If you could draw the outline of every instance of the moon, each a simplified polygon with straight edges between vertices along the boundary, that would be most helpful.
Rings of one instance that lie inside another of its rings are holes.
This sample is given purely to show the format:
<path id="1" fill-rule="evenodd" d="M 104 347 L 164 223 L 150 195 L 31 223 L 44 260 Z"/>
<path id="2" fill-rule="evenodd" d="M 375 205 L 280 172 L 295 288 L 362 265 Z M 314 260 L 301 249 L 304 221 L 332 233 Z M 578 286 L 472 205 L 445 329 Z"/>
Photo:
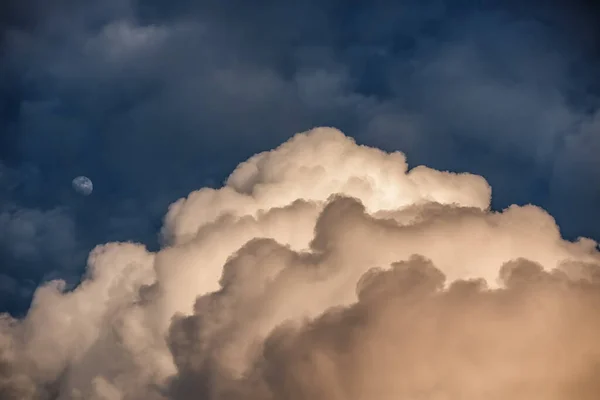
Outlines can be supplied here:
<path id="1" fill-rule="evenodd" d="M 75 178 L 74 178 L 72 182 L 72 186 L 74 190 L 78 193 L 82 195 L 87 196 L 91 194 L 93 190 L 93 184 L 91 180 L 87 177 L 83 176 L 79 176 Z"/>

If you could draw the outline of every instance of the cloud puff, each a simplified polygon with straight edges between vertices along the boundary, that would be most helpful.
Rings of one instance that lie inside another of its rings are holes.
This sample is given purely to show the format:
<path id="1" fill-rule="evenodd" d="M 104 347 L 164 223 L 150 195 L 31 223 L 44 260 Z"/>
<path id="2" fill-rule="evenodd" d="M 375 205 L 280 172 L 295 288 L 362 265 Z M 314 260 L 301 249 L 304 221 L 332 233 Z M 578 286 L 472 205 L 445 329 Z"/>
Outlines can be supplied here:
<path id="1" fill-rule="evenodd" d="M 27 316 L 18 320 L 5 315 L 0 323 L 0 393 L 6 399 L 206 399 L 413 398 L 467 399 L 492 398 L 540 399 L 595 398 L 598 392 L 596 367 L 600 349 L 596 342 L 600 254 L 593 240 L 564 241 L 552 216 L 536 206 L 513 206 L 500 212 L 490 211 L 491 190 L 485 179 L 477 175 L 442 172 L 422 166 L 408 169 L 405 156 L 360 145 L 334 128 L 319 128 L 297 135 L 274 150 L 257 154 L 238 166 L 221 189 L 203 188 L 172 204 L 164 220 L 164 248 L 154 253 L 135 243 L 110 243 L 96 248 L 90 255 L 86 277 L 78 287 L 68 292 L 60 280 L 38 288 Z"/>
<path id="2" fill-rule="evenodd" d="M 403 399 L 426 398 L 453 399 L 505 398 L 524 399 L 593 399 L 599 394 L 597 361 L 600 349 L 595 340 L 599 322 L 597 308 L 599 299 L 597 279 L 575 283 L 560 272 L 543 272 L 540 265 L 522 260 L 507 263 L 502 269 L 504 289 L 491 291 L 480 281 L 457 281 L 444 291 L 444 274 L 424 258 L 414 257 L 409 260 L 393 264 L 391 269 L 368 272 L 359 282 L 357 292 L 358 302 L 346 308 L 333 309 L 305 324 L 290 324 L 274 330 L 256 352 L 256 357 L 247 376 L 239 377 L 209 360 L 204 364 L 197 364 L 200 353 L 197 346 L 181 340 L 179 334 L 192 341 L 201 338 L 203 317 L 197 316 L 197 325 L 188 320 L 175 324 L 174 348 L 180 370 L 175 386 L 175 398 L 188 399 L 207 392 L 207 398 L 338 399 Z M 202 378 L 208 375 L 215 381 L 204 387 Z"/>

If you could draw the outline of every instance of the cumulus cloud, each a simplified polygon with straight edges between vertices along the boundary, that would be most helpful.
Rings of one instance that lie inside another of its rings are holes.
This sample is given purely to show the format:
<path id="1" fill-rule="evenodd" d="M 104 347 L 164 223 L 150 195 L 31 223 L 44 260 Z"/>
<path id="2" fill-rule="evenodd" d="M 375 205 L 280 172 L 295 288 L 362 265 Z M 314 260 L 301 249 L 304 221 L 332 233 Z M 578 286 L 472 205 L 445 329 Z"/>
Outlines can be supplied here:
<path id="1" fill-rule="evenodd" d="M 27 181 L 26 189 L 0 183 L 0 209 L 7 203 L 43 212 L 63 206 L 79 230 L 79 240 L 87 251 L 94 243 L 131 238 L 156 248 L 156 234 L 165 206 L 210 179 L 220 183 L 237 163 L 262 149 L 274 147 L 293 133 L 318 125 L 333 125 L 364 143 L 389 150 L 403 149 L 413 162 L 444 170 L 468 170 L 486 177 L 495 187 L 494 208 L 501 209 L 512 203 L 536 202 L 551 211 L 569 237 L 582 232 L 596 238 L 599 234 L 590 214 L 598 215 L 598 196 L 587 188 L 599 180 L 586 164 L 594 164 L 597 138 L 588 110 L 597 110 L 593 90 L 597 70 L 592 49 L 598 38 L 595 12 L 574 1 L 533 2 L 420 0 L 356 2 L 325 0 L 245 2 L 126 0 L 83 1 L 3 0 L 0 7 L 0 160 Z M 77 175 L 91 176 L 98 186 L 83 207 L 63 185 Z M 71 255 L 81 267 L 86 261 L 78 250 Z M 41 265 L 33 261 L 22 269 L 41 270 Z M 34 178 L 27 171 L 30 166 L 39 171 Z"/>
<path id="2" fill-rule="evenodd" d="M 600 254 L 593 239 L 564 240 L 552 216 L 536 206 L 512 206 L 500 212 L 490 210 L 491 188 L 482 176 L 439 171 L 423 166 L 409 168 L 404 155 L 361 145 L 334 128 L 319 128 L 296 135 L 276 149 L 255 155 L 235 168 L 223 187 L 201 189 L 174 203 L 167 212 L 163 227 L 164 246 L 155 253 L 135 243 L 111 243 L 97 247 L 89 256 L 86 277 L 78 287 L 68 291 L 60 280 L 38 287 L 28 314 L 20 320 L 4 315 L 0 322 L 0 396 L 9 399 L 185 400 L 190 399 L 484 399 L 593 399 L 599 394 L 597 379 L 600 348 L 595 337 L 600 326 Z"/>

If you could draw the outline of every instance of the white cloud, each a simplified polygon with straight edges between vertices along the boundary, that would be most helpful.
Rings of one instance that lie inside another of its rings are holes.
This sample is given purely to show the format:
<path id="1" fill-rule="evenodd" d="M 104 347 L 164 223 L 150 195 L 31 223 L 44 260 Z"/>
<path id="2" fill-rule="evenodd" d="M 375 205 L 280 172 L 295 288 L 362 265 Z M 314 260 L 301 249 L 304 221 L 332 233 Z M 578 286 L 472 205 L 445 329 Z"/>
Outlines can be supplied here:
<path id="1" fill-rule="evenodd" d="M 489 211 L 491 188 L 481 176 L 437 171 L 421 166 L 409 170 L 404 155 L 359 145 L 333 128 L 319 128 L 297 135 L 272 151 L 258 154 L 238 166 L 221 189 L 204 188 L 173 204 L 166 215 L 163 232 L 169 244 L 157 253 L 149 253 L 141 244 L 113 243 L 99 247 L 90 255 L 87 279 L 73 291 L 65 292 L 60 281 L 38 288 L 28 316 L 20 321 L 5 319 L 0 327 L 0 361 L 6 365 L 0 378 L 0 391 L 10 398 L 160 399 L 164 398 L 325 399 L 367 399 L 464 398 L 566 399 L 574 393 L 570 383 L 582 381 L 581 393 L 591 394 L 588 365 L 600 350 L 592 338 L 598 317 L 592 306 L 596 301 L 596 273 L 600 260 L 595 241 L 564 242 L 553 218 L 540 208 L 514 206 L 502 212 Z M 491 289 L 484 290 L 463 279 L 483 279 Z M 575 343 L 564 336 L 572 326 Z M 574 279 L 587 278 L 588 284 L 572 283 Z M 553 369 L 552 356 L 561 361 Z M 472 344 L 474 353 L 463 350 Z"/>

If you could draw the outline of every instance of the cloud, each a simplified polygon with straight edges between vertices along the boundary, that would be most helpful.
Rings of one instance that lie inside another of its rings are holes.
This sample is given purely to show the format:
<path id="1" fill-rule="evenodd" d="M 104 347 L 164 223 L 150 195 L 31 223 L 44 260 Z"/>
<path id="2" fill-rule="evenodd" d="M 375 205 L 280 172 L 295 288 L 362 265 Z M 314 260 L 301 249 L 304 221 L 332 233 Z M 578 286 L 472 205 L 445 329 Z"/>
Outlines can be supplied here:
<path id="1" fill-rule="evenodd" d="M 54 210 L 45 213 L 38 210 L 31 210 L 17 209 L 12 212 L 7 211 L 0 214 L 0 241 L 7 246 L 6 250 L 16 259 L 29 259 L 36 256 L 43 246 L 48 252 L 53 252 L 59 257 L 69 255 L 76 246 L 75 232 L 72 221 L 59 210 Z M 58 264 L 69 264 L 61 260 Z"/>
<path id="2" fill-rule="evenodd" d="M 492 398 L 543 399 L 595 398 L 598 394 L 597 375 L 598 348 L 593 333 L 597 328 L 598 282 L 574 283 L 560 273 L 541 272 L 541 266 L 523 260 L 506 265 L 506 290 L 491 291 L 478 281 L 457 281 L 444 292 L 444 274 L 425 259 L 417 257 L 394 265 L 390 270 L 369 272 L 359 282 L 357 303 L 347 308 L 332 310 L 303 326 L 284 326 L 274 331 L 265 342 L 258 362 L 253 367 L 248 378 L 236 379 L 225 371 L 218 377 L 209 398 L 231 395 L 235 398 L 333 399 L 338 398 L 361 399 L 376 397 L 386 399 L 433 398 L 462 399 Z M 204 374 L 182 362 L 183 377 L 176 387 L 179 398 L 194 398 L 204 388 L 195 386 L 193 378 Z M 179 350 L 183 359 L 196 357 L 195 347 L 182 346 Z M 194 338 L 193 324 L 179 324 L 178 329 Z"/>
<path id="3" fill-rule="evenodd" d="M 564 241 L 554 219 L 539 206 L 512 206 L 502 211 L 490 210 L 491 188 L 482 176 L 439 171 L 422 166 L 409 168 L 404 154 L 363 146 L 334 128 L 319 128 L 297 135 L 271 151 L 259 153 L 238 165 L 222 188 L 203 188 L 172 204 L 164 218 L 164 247 L 155 253 L 135 243 L 111 243 L 97 247 L 89 256 L 85 280 L 71 291 L 59 280 L 38 287 L 26 318 L 3 317 L 0 327 L 0 393 L 6 398 L 24 399 L 206 399 L 417 398 L 478 399 L 482 397 L 558 399 L 597 397 L 597 316 L 600 255 L 595 240 Z"/>
<path id="4" fill-rule="evenodd" d="M 25 271 L 44 271 L 26 278 L 40 282 L 50 268 L 63 276 L 82 273 L 87 250 L 106 241 L 134 240 L 156 250 L 161 217 L 168 204 L 210 180 L 217 187 L 238 162 L 265 148 L 272 148 L 295 133 L 317 125 L 335 126 L 366 144 L 407 153 L 413 163 L 451 171 L 469 170 L 485 177 L 496 188 L 492 208 L 499 210 L 511 204 L 536 203 L 550 210 L 569 239 L 581 234 L 599 238 L 594 216 L 598 213 L 594 166 L 594 134 L 596 59 L 592 53 L 597 39 L 595 13 L 574 2 L 516 2 L 380 1 L 358 4 L 336 1 L 266 1 L 250 7 L 247 2 L 181 1 L 171 4 L 149 0 L 78 2 L 7 1 L 0 8 L 0 159 L 19 185 L 0 185 L 0 205 L 38 212 L 51 218 L 52 210 L 60 209 L 76 228 L 78 244 L 68 257 L 72 264 L 48 268 L 37 259 L 17 267 Z M 70 192 L 69 182 L 77 175 L 91 176 L 96 185 L 94 196 L 83 202 Z M 55 234 L 44 237 L 62 236 L 60 229 L 49 220 Z"/>

